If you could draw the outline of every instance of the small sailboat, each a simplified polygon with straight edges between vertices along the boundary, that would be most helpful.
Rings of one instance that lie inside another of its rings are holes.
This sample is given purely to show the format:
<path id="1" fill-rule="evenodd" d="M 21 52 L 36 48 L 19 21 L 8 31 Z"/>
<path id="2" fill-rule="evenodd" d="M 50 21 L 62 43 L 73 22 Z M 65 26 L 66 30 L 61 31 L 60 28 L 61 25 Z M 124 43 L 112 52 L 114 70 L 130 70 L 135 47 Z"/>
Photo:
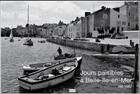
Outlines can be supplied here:
<path id="1" fill-rule="evenodd" d="M 28 33 L 28 37 L 25 41 L 23 45 L 32 46 L 33 46 L 33 41 L 32 41 L 30 37 L 29 39 L 29 4 L 28 7 L 28 11 L 27 15 L 28 13 L 27 25 L 26 25 Z"/>
<path id="2" fill-rule="evenodd" d="M 60 62 L 58 61 L 56 64 L 40 70 L 24 76 L 18 78 L 19 83 L 20 87 L 21 87 L 28 90 L 35 90 L 39 89 L 46 88 L 62 83 L 72 78 L 76 72 L 76 68 L 78 67 L 78 62 L 80 58 L 74 58 L 76 59 Z"/>
<path id="3" fill-rule="evenodd" d="M 10 38 L 10 42 L 14 42 L 13 35 L 13 33 L 11 29 Z"/>
<path id="4" fill-rule="evenodd" d="M 23 45 L 33 46 L 33 41 L 29 38 L 27 38 L 24 43 Z"/>
<path id="5" fill-rule="evenodd" d="M 26 65 L 22 64 L 23 74 L 25 74 L 25 75 L 32 72 L 38 71 L 38 70 L 46 68 L 54 65 L 57 64 L 58 61 L 53 61 L 55 62 L 50 62 L 38 63 L 34 63 Z M 81 65 L 82 59 L 82 55 L 80 58 L 79 56 L 78 62 L 78 67 L 82 66 Z M 66 61 L 70 61 L 76 58 L 68 58 L 69 59 L 61 60 L 61 62 Z M 59 61 L 60 63 L 60 58 Z M 77 56 L 76 59 L 77 58 L 78 58 Z"/>

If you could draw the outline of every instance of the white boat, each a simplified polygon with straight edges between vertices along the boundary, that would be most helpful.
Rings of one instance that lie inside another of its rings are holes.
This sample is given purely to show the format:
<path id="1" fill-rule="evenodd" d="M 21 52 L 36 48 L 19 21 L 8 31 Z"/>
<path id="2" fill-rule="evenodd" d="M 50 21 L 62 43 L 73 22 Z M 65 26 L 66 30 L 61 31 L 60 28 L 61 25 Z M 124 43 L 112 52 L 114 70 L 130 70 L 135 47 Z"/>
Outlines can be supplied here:
<path id="1" fill-rule="evenodd" d="M 38 63 L 34 63 L 26 65 L 22 64 L 23 74 L 25 74 L 25 75 L 32 72 L 38 71 L 38 70 L 46 68 L 54 65 L 58 62 L 70 61 L 76 58 L 68 58 L 66 59 L 65 59 L 57 61 L 52 62 Z M 78 69 L 81 65 L 82 59 L 82 57 L 79 57 L 78 62 Z M 77 58 L 78 58 L 78 57 L 77 56 Z"/>
<path id="2" fill-rule="evenodd" d="M 9 37 L 10 37 L 10 42 L 14 42 L 13 35 L 12 29 Z"/>
<path id="3" fill-rule="evenodd" d="M 59 84 L 66 81 L 70 79 L 74 76 L 76 69 L 78 66 L 78 60 L 82 58 L 80 57 L 78 57 L 74 59 L 69 61 L 58 62 L 58 63 L 54 65 L 43 69 L 32 73 L 31 74 L 20 77 L 18 79 L 20 87 L 21 87 L 28 90 L 35 90 L 39 89 L 46 88 Z"/>

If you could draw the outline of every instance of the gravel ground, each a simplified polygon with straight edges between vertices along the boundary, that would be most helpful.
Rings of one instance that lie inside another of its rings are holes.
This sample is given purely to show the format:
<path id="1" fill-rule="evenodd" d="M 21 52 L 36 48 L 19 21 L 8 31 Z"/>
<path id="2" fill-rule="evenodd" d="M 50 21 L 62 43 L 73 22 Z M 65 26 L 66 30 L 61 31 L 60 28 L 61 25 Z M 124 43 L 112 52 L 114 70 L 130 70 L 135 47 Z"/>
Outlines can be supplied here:
<path id="1" fill-rule="evenodd" d="M 88 56 L 84 55 L 81 68 L 82 72 L 88 72 L 88 74 L 81 74 L 81 79 L 79 83 L 78 85 L 77 83 L 77 89 L 76 87 L 77 92 L 79 92 L 86 93 L 84 92 L 91 93 L 131 93 L 132 91 L 132 86 L 133 80 L 132 82 L 133 77 L 132 72 L 130 70 L 123 67 L 121 66 L 125 66 L 133 68 L 135 62 L 134 59 L 130 59 L 128 58 L 121 60 L 123 59 L 116 59 L 116 61 L 113 57 L 113 59 L 109 58 L 99 57 Z M 107 80 L 115 79 L 117 80 L 118 78 L 118 81 L 111 82 L 104 82 L 106 81 L 102 79 L 109 79 Z M 95 82 L 87 80 L 85 79 L 98 79 L 102 80 L 98 82 L 96 80 Z M 105 74 L 102 72 L 109 72 L 113 71 L 115 73 L 113 74 Z M 89 75 L 91 71 L 93 72 L 91 73 L 93 74 Z M 127 63 L 131 63 L 132 64 L 127 64 Z M 122 79 L 124 80 L 119 80 Z"/>

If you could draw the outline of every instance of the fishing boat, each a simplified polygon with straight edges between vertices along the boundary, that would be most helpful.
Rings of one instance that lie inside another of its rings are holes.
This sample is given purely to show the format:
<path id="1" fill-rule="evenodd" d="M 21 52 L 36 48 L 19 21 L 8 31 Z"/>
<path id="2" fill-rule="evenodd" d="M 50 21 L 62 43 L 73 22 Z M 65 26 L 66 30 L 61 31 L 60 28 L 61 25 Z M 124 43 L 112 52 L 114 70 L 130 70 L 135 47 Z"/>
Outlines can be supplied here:
<path id="1" fill-rule="evenodd" d="M 74 54 L 64 53 L 66 54 L 59 55 L 54 57 L 55 60 L 64 59 L 68 58 L 72 58 L 76 56 L 75 52 Z"/>
<path id="2" fill-rule="evenodd" d="M 10 38 L 10 42 L 14 42 L 13 35 L 13 33 L 11 29 Z"/>
<path id="3" fill-rule="evenodd" d="M 26 25 L 28 33 L 28 37 L 25 41 L 23 45 L 32 46 L 33 46 L 33 41 L 32 41 L 30 37 L 29 39 L 29 4 L 28 7 L 28 14 L 27 12 L 28 16 L 27 23 Z"/>
<path id="4" fill-rule="evenodd" d="M 60 62 L 61 61 L 62 62 L 66 61 L 70 61 L 76 58 L 76 57 L 74 58 L 69 58 L 64 60 L 60 60 L 60 59 L 56 61 L 50 62 L 38 63 L 34 63 L 26 65 L 22 64 L 23 74 L 25 74 L 25 75 L 30 73 L 33 72 L 38 71 L 38 70 L 46 68 L 54 65 L 59 61 Z M 82 59 L 82 57 L 79 57 L 78 63 L 78 69 L 81 65 Z M 78 58 L 78 57 L 77 57 L 77 58 Z"/>
<path id="5" fill-rule="evenodd" d="M 19 83 L 20 87 L 21 87 L 28 90 L 35 90 L 39 89 L 46 88 L 62 83 L 70 79 L 74 76 L 76 69 L 78 66 L 78 62 L 80 58 L 81 60 L 81 57 L 77 57 L 77 58 L 71 60 L 60 62 L 60 61 L 58 62 L 54 65 L 40 70 L 24 76 L 18 78 Z"/>

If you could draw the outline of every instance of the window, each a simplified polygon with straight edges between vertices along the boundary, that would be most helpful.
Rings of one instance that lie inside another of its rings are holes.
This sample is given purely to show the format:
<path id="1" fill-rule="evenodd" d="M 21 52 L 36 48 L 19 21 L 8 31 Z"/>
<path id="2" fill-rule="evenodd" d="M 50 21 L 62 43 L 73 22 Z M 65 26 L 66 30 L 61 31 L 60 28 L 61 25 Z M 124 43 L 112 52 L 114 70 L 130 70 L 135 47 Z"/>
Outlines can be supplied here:
<path id="1" fill-rule="evenodd" d="M 130 26 L 130 23 L 128 23 L 128 26 Z"/>
<path id="2" fill-rule="evenodd" d="M 129 15 L 130 17 L 130 13 L 129 11 Z"/>
<path id="3" fill-rule="evenodd" d="M 122 28 L 122 32 L 124 30 L 123 26 Z"/>
<path id="4" fill-rule="evenodd" d="M 118 18 L 120 18 L 120 15 L 118 15 Z"/>
<path id="5" fill-rule="evenodd" d="M 125 23 L 123 20 L 122 25 L 126 25 L 126 21 Z"/>

